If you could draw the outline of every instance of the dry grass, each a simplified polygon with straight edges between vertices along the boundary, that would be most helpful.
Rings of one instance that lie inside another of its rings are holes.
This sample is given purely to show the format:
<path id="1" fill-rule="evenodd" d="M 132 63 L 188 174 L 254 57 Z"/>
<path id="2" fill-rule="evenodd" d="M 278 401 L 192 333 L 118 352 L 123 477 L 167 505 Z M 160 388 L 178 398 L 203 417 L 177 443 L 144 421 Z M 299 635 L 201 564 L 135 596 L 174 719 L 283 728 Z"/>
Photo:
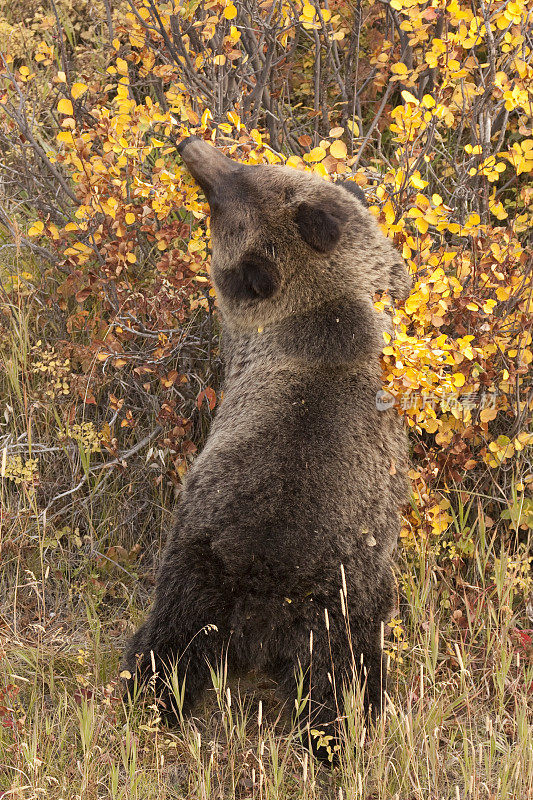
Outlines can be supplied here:
<path id="1" fill-rule="evenodd" d="M 357 698 L 348 698 L 341 765 L 333 770 L 318 766 L 303 750 L 294 728 L 275 722 L 278 710 L 263 686 L 255 692 L 227 686 L 223 671 L 214 672 L 212 696 L 198 716 L 172 732 L 160 726 L 150 698 L 138 701 L 132 709 L 124 709 L 117 690 L 117 667 L 124 634 L 138 614 L 136 577 L 112 566 L 105 572 L 85 550 L 82 554 L 44 548 L 45 529 L 38 542 L 18 550 L 15 536 L 3 539 L 1 687 L 4 693 L 0 706 L 1 789 L 10 797 L 91 798 L 213 798 L 217 797 L 282 798 L 525 798 L 533 796 L 533 721 L 531 715 L 532 659 L 516 630 L 526 624 L 516 564 L 504 554 L 497 557 L 489 543 L 477 544 L 468 583 L 463 583 L 464 603 L 429 551 L 402 568 L 402 630 L 385 645 L 391 650 L 390 699 L 387 713 L 375 730 L 365 731 Z"/>
<path id="2" fill-rule="evenodd" d="M 531 711 L 533 672 L 532 624 L 526 606 L 531 584 L 525 548 L 504 549 L 489 537 L 473 504 L 461 510 L 454 523 L 472 547 L 460 556 L 441 546 L 451 535 L 401 555 L 398 570 L 399 608 L 385 644 L 390 656 L 389 706 L 375 730 L 365 730 L 357 697 L 346 698 L 345 734 L 338 768 L 319 766 L 305 751 L 292 724 L 278 720 L 279 711 L 268 687 L 228 686 L 223 669 L 213 671 L 213 688 L 204 708 L 175 731 L 162 727 L 149 696 L 126 710 L 120 698 L 117 667 L 124 639 L 149 604 L 153 563 L 168 525 L 169 492 L 146 481 L 145 450 L 137 452 L 127 472 L 105 477 L 91 470 L 91 452 L 81 444 L 58 445 L 53 403 L 33 403 L 28 320 L 12 312 L 1 352 L 2 448 L 12 454 L 15 443 L 26 443 L 19 452 L 39 458 L 40 488 L 6 478 L 0 482 L 0 533 L 2 568 L 0 575 L 0 798 L 137 798 L 283 798 L 377 800 L 501 800 L 533 797 L 533 721 Z M 57 517 L 53 506 L 43 516 L 42 501 L 59 488 L 73 488 L 85 474 L 84 489 L 67 496 Z M 305 683 L 298 690 L 304 703 Z"/>

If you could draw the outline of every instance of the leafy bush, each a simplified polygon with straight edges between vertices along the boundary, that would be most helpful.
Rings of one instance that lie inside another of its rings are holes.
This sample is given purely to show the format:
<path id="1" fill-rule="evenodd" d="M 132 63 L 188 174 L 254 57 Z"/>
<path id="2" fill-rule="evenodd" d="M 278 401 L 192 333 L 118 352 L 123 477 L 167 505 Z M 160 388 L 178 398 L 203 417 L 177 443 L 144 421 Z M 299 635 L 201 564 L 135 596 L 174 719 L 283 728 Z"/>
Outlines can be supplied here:
<path id="1" fill-rule="evenodd" d="M 4 54 L 0 100 L 0 136 L 7 155 L 3 168 L 5 241 L 34 252 L 33 266 L 4 276 L 5 321 L 22 308 L 40 310 L 30 312 L 28 398 L 55 399 L 59 428 L 86 417 L 96 423 L 103 446 L 119 465 L 121 449 L 136 449 L 139 430 L 165 463 L 158 480 L 178 485 L 204 433 L 204 422 L 215 405 L 219 371 L 212 309 L 216 301 L 208 281 L 206 205 L 176 155 L 175 142 L 192 133 L 209 139 L 246 163 L 283 163 L 331 178 L 349 175 L 366 191 L 372 210 L 409 264 L 417 284 L 403 307 L 394 310 L 395 335 L 383 345 L 384 387 L 411 427 L 414 499 L 401 533 L 405 544 L 416 549 L 424 539 L 436 533 L 452 561 L 469 555 L 468 524 L 454 525 L 458 512 L 482 510 L 485 525 L 503 537 L 525 538 L 531 529 L 528 493 L 533 485 L 531 415 L 531 264 L 527 248 L 532 216 L 530 173 L 533 163 L 531 116 L 533 65 L 527 27 L 532 3 L 480 3 L 407 0 L 317 3 L 196 2 L 180 4 L 145 1 L 101 15 L 102 52 L 87 59 L 87 41 L 64 30 L 60 14 L 25 60 L 19 50 Z M 384 309 L 389 299 L 375 298 Z"/>

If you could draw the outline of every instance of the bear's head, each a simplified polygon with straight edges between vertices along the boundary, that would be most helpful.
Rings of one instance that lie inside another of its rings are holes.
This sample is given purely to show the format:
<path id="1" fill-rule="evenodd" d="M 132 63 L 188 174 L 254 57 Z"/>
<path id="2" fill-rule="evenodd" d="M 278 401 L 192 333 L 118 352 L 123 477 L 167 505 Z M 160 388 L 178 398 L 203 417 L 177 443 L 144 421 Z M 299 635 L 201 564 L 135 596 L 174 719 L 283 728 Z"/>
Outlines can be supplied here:
<path id="1" fill-rule="evenodd" d="M 328 302 L 343 298 L 367 305 L 376 292 L 386 291 L 396 299 L 404 299 L 409 292 L 410 280 L 404 263 L 364 205 L 364 194 L 352 183 L 332 183 L 312 174 L 281 166 L 255 166 L 242 164 L 229 158 L 203 140 L 190 136 L 178 146 L 179 151 L 193 177 L 204 191 L 210 207 L 212 248 L 211 274 L 225 321 L 237 327 L 250 327 L 278 321 L 291 315 L 305 313 Z"/>

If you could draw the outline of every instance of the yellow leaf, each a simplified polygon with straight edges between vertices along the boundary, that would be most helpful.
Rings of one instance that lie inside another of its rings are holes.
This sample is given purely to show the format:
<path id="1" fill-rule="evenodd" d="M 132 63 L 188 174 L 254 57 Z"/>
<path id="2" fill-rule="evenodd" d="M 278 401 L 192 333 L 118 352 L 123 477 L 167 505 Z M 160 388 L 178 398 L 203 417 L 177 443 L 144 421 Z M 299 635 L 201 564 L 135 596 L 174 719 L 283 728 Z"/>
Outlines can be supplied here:
<path id="1" fill-rule="evenodd" d="M 318 146 L 311 150 L 311 152 L 305 156 L 305 160 L 312 162 L 317 162 L 322 160 L 326 156 L 326 152 L 323 147 Z"/>
<path id="2" fill-rule="evenodd" d="M 72 85 L 71 90 L 72 98 L 76 99 L 86 92 L 88 88 L 86 84 L 76 82 Z"/>
<path id="3" fill-rule="evenodd" d="M 131 212 L 127 212 L 125 216 L 125 220 L 127 224 L 132 224 L 134 223 L 136 219 L 135 215 Z"/>
<path id="4" fill-rule="evenodd" d="M 439 420 L 431 418 L 429 418 L 422 423 L 422 427 L 429 433 L 435 433 L 439 429 L 440 425 Z"/>
<path id="5" fill-rule="evenodd" d="M 425 234 L 427 231 L 429 226 L 427 221 L 423 218 L 421 217 L 416 219 L 416 225 L 421 234 Z"/>
<path id="6" fill-rule="evenodd" d="M 415 171 L 413 175 L 410 177 L 410 181 L 411 185 L 418 189 L 424 189 L 428 184 L 428 182 L 422 179 L 419 172 Z"/>
<path id="7" fill-rule="evenodd" d="M 354 137 L 358 138 L 360 134 L 359 127 L 354 121 L 348 119 L 347 123 L 348 127 L 352 133 Z"/>
<path id="8" fill-rule="evenodd" d="M 331 144 L 330 149 L 330 155 L 337 159 L 342 159 L 346 158 L 347 154 L 347 149 L 345 144 L 340 140 L 336 140 Z"/>
<path id="9" fill-rule="evenodd" d="M 394 209 L 390 200 L 388 200 L 383 207 L 383 211 L 385 215 L 386 221 L 389 225 L 393 224 L 395 219 L 395 214 Z"/>
<path id="10" fill-rule="evenodd" d="M 503 302 L 509 298 L 512 292 L 512 287 L 498 287 L 496 290 L 496 295 L 498 300 Z"/>
<path id="11" fill-rule="evenodd" d="M 461 373 L 455 373 L 453 376 L 453 381 L 455 386 L 460 387 L 464 385 L 465 383 L 465 376 Z"/>
<path id="12" fill-rule="evenodd" d="M 223 14 L 226 19 L 231 20 L 236 18 L 237 14 L 237 10 L 234 4 L 230 3 L 224 10 Z"/>
<path id="13" fill-rule="evenodd" d="M 296 156 L 290 156 L 287 160 L 286 165 L 294 168 L 299 167 L 303 165 L 302 159 Z"/>
<path id="14" fill-rule="evenodd" d="M 227 113 L 228 118 L 238 130 L 240 130 L 240 126 L 241 124 L 239 116 L 234 112 L 231 111 Z"/>
<path id="15" fill-rule="evenodd" d="M 57 141 L 61 143 L 72 144 L 73 142 L 73 136 L 71 131 L 63 131 L 57 134 Z"/>
<path id="16" fill-rule="evenodd" d="M 413 94 L 406 90 L 402 90 L 401 95 L 405 102 L 414 104 L 415 105 L 419 105 L 419 101 L 418 100 Z"/>
<path id="17" fill-rule="evenodd" d="M 36 221 L 30 228 L 28 231 L 28 235 L 30 236 L 34 236 L 38 235 L 43 232 L 44 228 L 44 223 L 41 221 Z"/>
<path id="18" fill-rule="evenodd" d="M 406 65 L 404 63 L 400 62 L 392 65 L 391 69 L 394 74 L 400 75 L 404 76 L 407 75 L 408 70 Z"/>
<path id="19" fill-rule="evenodd" d="M 322 163 L 318 163 L 313 166 L 313 172 L 314 172 L 322 177 L 326 177 L 328 173 L 326 169 Z"/>
<path id="20" fill-rule="evenodd" d="M 57 109 L 60 113 L 68 115 L 73 115 L 73 109 L 72 102 L 67 98 L 61 98 L 58 103 Z"/>
<path id="21" fill-rule="evenodd" d="M 497 410 L 493 408 L 487 408 L 482 410 L 480 414 L 480 418 L 482 422 L 487 422 L 495 419 L 497 415 Z"/>

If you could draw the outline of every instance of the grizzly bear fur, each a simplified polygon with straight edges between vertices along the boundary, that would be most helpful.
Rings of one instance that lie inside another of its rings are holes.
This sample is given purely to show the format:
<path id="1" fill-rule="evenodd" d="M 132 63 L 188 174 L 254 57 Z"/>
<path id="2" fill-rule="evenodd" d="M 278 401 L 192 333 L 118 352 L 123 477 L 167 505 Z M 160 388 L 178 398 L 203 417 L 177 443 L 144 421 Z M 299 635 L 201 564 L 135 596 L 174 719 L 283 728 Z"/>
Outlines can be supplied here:
<path id="1" fill-rule="evenodd" d="M 191 136 L 179 147 L 186 165 L 206 194 L 211 210 L 212 258 L 211 274 L 217 293 L 226 366 L 224 396 L 204 448 L 187 475 L 177 511 L 177 523 L 165 546 L 152 610 L 127 647 L 123 667 L 144 680 L 155 672 L 156 691 L 169 710 L 175 702 L 165 684 L 174 665 L 180 686 L 185 678 L 184 712 L 192 708 L 209 682 L 209 667 L 226 657 L 229 669 L 239 672 L 257 669 L 273 677 L 283 698 L 293 707 L 295 669 L 306 672 L 313 726 L 332 734 L 342 703 L 342 691 L 356 675 L 364 680 L 366 710 L 379 713 L 385 681 L 380 630 L 393 605 L 392 556 L 399 528 L 399 507 L 405 500 L 406 442 L 394 409 L 378 410 L 375 398 L 381 387 L 379 358 L 390 317 L 374 308 L 373 294 L 385 290 L 398 299 L 406 296 L 410 283 L 404 264 L 365 207 L 359 194 L 310 174 L 279 166 L 249 166 L 234 162 L 204 142 Z M 347 592 L 346 617 L 341 604 L 342 564 Z"/>

